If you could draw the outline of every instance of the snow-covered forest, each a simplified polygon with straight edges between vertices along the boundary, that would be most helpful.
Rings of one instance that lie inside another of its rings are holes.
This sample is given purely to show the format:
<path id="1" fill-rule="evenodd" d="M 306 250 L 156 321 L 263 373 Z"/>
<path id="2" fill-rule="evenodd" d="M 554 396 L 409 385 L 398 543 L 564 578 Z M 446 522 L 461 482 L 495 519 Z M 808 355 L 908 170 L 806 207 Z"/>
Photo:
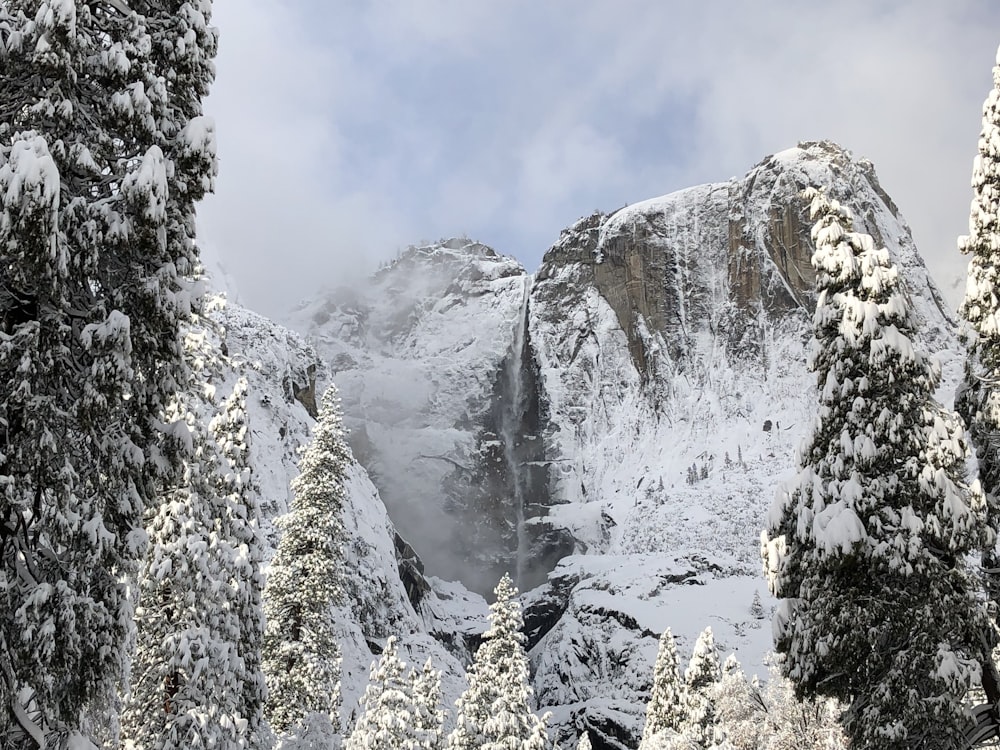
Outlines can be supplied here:
<path id="1" fill-rule="evenodd" d="M 364 306 L 360 289 L 340 301 L 306 304 L 311 341 L 225 303 L 201 268 L 195 229 L 196 204 L 213 189 L 218 169 L 214 124 L 204 111 L 219 40 L 210 0 L 1 0 L 0 28 L 0 748 L 43 750 L 551 750 L 967 749 L 1000 743 L 1000 292 L 1000 54 L 983 111 L 968 235 L 958 241 L 971 263 L 958 325 L 941 306 L 892 202 L 879 189 L 871 166 L 824 142 L 770 157 L 748 181 L 706 186 L 580 221 L 562 235 L 535 276 L 478 243 L 454 240 L 414 249 L 376 274 L 371 286 L 399 308 Z M 771 180 L 763 221 L 782 241 L 780 262 L 764 257 L 762 232 L 750 230 L 753 187 Z M 703 252 L 732 252 L 704 292 L 697 270 Z M 715 211 L 728 234 L 710 249 L 691 242 Z M 437 351 L 396 335 L 429 316 Z M 786 415 L 806 416 L 799 453 L 790 450 Z M 623 259 L 643 242 L 660 252 L 639 271 Z M 424 391 L 433 408 L 408 412 L 391 399 Z M 766 641 L 766 671 L 744 670 L 734 651 L 757 656 Z M 648 277 L 657 281 L 661 302 L 628 297 Z M 956 337 L 960 344 L 945 363 L 927 345 Z M 960 371 L 954 403 L 941 402 L 948 370 Z M 463 351 L 492 370 L 448 359 L 444 351 Z M 764 430 L 739 434 L 725 427 L 752 419 Z M 745 594 L 746 612 L 735 618 L 726 599 Z M 468 325 L 451 329 L 441 322 L 454 307 Z M 780 208 L 774 195 L 791 190 L 795 208 Z M 796 463 L 795 476 L 779 481 L 774 468 Z M 793 394 L 800 369 L 815 387 Z M 698 618 L 696 639 L 674 637 Z M 788 357 L 808 340 L 808 363 Z M 795 265 L 800 233 L 809 262 Z M 786 388 L 786 404 L 760 398 Z"/>

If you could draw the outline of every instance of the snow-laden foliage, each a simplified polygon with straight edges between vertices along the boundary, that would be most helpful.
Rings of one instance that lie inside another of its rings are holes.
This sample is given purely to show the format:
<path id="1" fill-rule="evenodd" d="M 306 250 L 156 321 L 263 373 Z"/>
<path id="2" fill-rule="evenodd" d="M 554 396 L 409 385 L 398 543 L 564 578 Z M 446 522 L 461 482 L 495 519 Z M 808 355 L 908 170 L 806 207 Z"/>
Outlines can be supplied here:
<path id="1" fill-rule="evenodd" d="M 768 682 L 762 687 L 756 678 L 749 680 L 734 657 L 730 656 L 723 666 L 723 675 L 714 692 L 717 725 L 716 742 L 736 750 L 799 750 L 803 748 L 821 748 L 825 750 L 846 750 L 848 743 L 839 722 L 840 708 L 836 701 L 822 698 L 801 701 L 796 697 L 792 683 L 781 675 L 778 661 L 772 660 Z"/>
<path id="2" fill-rule="evenodd" d="M 457 702 L 456 724 L 447 741 L 447 750 L 545 750 L 548 746 L 545 717 L 539 718 L 532 711 L 533 692 L 528 683 L 528 664 L 524 649 L 523 620 L 521 608 L 516 599 L 517 591 L 506 573 L 495 588 L 496 601 L 490 607 L 490 625 L 468 671 L 468 687 Z"/>
<path id="3" fill-rule="evenodd" d="M 648 703 L 641 747 L 645 748 L 654 736 L 668 730 L 678 731 L 684 716 L 682 706 L 683 692 L 675 640 L 669 628 L 664 631 L 660 639 L 654 670 L 652 692 Z"/>
<path id="4" fill-rule="evenodd" d="M 1000 297 L 997 290 L 1000 284 L 1000 158 L 1000 51 L 993 72 L 994 85 L 983 105 L 982 129 L 973 166 L 972 186 L 974 191 L 969 220 L 969 234 L 958 239 L 960 251 L 970 254 L 966 291 L 961 311 L 966 322 L 961 333 L 968 349 L 962 405 L 976 447 L 981 479 L 988 495 L 992 495 L 1000 483 L 997 434 L 1000 430 Z"/>
<path id="5" fill-rule="evenodd" d="M 369 684 L 360 702 L 361 713 L 354 728 L 344 744 L 345 750 L 437 750 L 441 745 L 440 674 L 431 669 L 429 660 L 422 671 L 412 670 L 409 675 L 404 675 L 405 665 L 397 655 L 397 638 L 390 637 L 379 660 L 372 665 Z"/>
<path id="6" fill-rule="evenodd" d="M 718 653 L 711 628 L 706 628 L 700 635 L 695 644 L 690 662 L 684 674 L 684 682 L 680 708 L 682 717 L 677 729 L 684 738 L 702 747 L 709 747 L 714 740 L 716 719 L 714 692 L 721 678 L 721 672 Z"/>
<path id="7" fill-rule="evenodd" d="M 592 750 L 592 745 L 588 734 L 585 730 L 580 736 L 575 750 Z"/>
<path id="8" fill-rule="evenodd" d="M 886 250 L 876 249 L 870 236 L 852 231 L 851 212 L 819 191 L 809 190 L 818 300 L 814 319 L 815 341 L 810 366 L 816 373 L 820 404 L 813 432 L 800 450 L 800 474 L 777 495 L 762 549 L 773 592 L 783 600 L 775 617 L 776 647 L 786 655 L 785 669 L 803 695 L 825 695 L 851 702 L 844 721 L 855 748 L 908 748 L 918 741 L 939 748 L 959 747 L 967 723 L 961 700 L 980 677 L 979 659 L 991 632 L 964 560 L 989 539 L 982 493 L 964 484 L 963 467 L 968 452 L 960 418 L 938 405 L 932 396 L 939 379 L 939 367 L 914 345 L 910 310 Z"/>
<path id="9" fill-rule="evenodd" d="M 220 464 L 216 481 L 224 513 L 217 520 L 217 527 L 229 542 L 233 557 L 229 564 L 233 608 L 239 628 L 237 640 L 239 679 L 242 691 L 237 701 L 237 712 L 247 724 L 241 731 L 250 750 L 257 750 L 265 746 L 266 729 L 262 726 L 263 708 L 267 693 L 260 661 L 264 625 L 262 602 L 264 583 L 261 567 L 264 543 L 261 533 L 261 515 L 257 489 L 253 484 L 249 459 L 249 442 L 250 434 L 246 408 L 247 380 L 241 376 L 209 425 L 219 453 Z"/>
<path id="10" fill-rule="evenodd" d="M 294 495 L 288 514 L 276 520 L 282 534 L 269 573 L 264 596 L 265 628 L 262 656 L 269 694 L 265 710 L 275 732 L 295 731 L 294 724 L 310 714 L 328 715 L 333 728 L 338 728 L 340 659 L 333 609 L 344 597 L 344 532 L 345 472 L 352 459 L 344 439 L 339 400 L 332 385 L 324 394 L 311 441 L 302 454 L 300 473 L 292 483 Z"/>
<path id="11" fill-rule="evenodd" d="M 431 660 L 429 657 L 421 670 L 412 670 L 409 677 L 412 700 L 412 712 L 414 747 L 423 750 L 441 750 L 444 745 L 443 727 L 444 715 L 442 704 L 441 672 L 433 668 Z"/>
<path id="12" fill-rule="evenodd" d="M 128 746 L 143 750 L 175 748 L 263 747 L 262 706 L 265 695 L 259 655 L 262 626 L 259 521 L 259 506 L 250 471 L 246 404 L 247 382 L 241 376 L 220 406 L 214 402 L 215 386 L 226 364 L 211 343 L 210 329 L 191 326 L 186 337 L 186 357 L 201 386 L 199 392 L 180 394 L 173 404 L 178 416 L 167 413 L 172 422 L 182 418 L 186 429 L 175 431 L 175 450 L 183 459 L 183 484 L 147 513 L 148 553 L 139 575 L 139 605 L 136 612 L 137 646 L 132 672 L 133 684 L 123 715 L 123 734 Z M 198 317 L 198 321 L 211 328 L 211 320 Z"/>
<path id="13" fill-rule="evenodd" d="M 959 250 L 970 255 L 966 291 L 961 311 L 964 322 L 961 332 L 967 351 L 963 381 L 956 396 L 956 408 L 966 420 L 976 453 L 979 478 L 990 508 L 991 524 L 995 531 L 1000 523 L 1000 380 L 1000 262 L 1000 50 L 993 72 L 994 86 L 983 105 L 982 129 L 973 166 L 972 186 L 974 193 L 971 205 L 968 235 L 958 238 Z M 985 550 L 983 563 L 987 569 L 1000 569 L 1000 556 L 992 545 Z M 988 579 L 991 599 L 1000 602 L 1000 579 L 995 574 Z"/>
<path id="14" fill-rule="evenodd" d="M 178 326 L 197 302 L 198 288 L 185 280 L 195 261 L 193 205 L 210 188 L 215 170 L 214 142 L 200 106 L 211 82 L 215 40 L 208 1 L 132 4 L 59 0 L 11 0 L 0 7 L 0 319 L 0 553 L 0 610 L 0 734 L 65 737 L 81 726 L 83 716 L 113 737 L 116 723 L 114 691 L 125 678 L 133 618 L 127 587 L 143 555 L 142 512 L 176 481 L 178 467 L 161 448 L 169 397 L 186 386 Z M 194 55 L 204 63 L 177 77 L 174 70 Z M 200 140 L 190 137 L 195 122 L 202 123 Z M 163 54 L 173 49 L 178 65 L 169 65 Z"/>
<path id="15" fill-rule="evenodd" d="M 225 505 L 216 493 L 215 454 L 199 415 L 190 410 L 184 415 L 194 446 L 185 466 L 184 484 L 153 510 L 147 526 L 150 537 L 150 550 L 140 576 L 139 606 L 136 611 L 138 645 L 132 670 L 133 683 L 122 720 L 122 733 L 129 746 L 138 750 L 233 747 L 241 740 L 243 719 L 238 702 L 242 692 L 239 646 L 240 623 L 233 608 L 236 592 L 231 585 L 237 551 L 217 527 L 217 519 L 226 512 Z"/>

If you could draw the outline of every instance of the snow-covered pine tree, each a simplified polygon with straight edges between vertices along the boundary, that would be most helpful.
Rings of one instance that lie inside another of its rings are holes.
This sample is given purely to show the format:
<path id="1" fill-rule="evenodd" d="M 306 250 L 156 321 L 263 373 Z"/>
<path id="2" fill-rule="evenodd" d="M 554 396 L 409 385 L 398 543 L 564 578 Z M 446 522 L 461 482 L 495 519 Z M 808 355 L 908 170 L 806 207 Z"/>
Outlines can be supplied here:
<path id="1" fill-rule="evenodd" d="M 577 745 L 575 750 L 592 750 L 592 744 L 590 740 L 588 732 L 585 729 L 581 734 Z"/>
<path id="2" fill-rule="evenodd" d="M 849 211 L 814 188 L 805 192 L 815 224 L 812 232 L 818 296 L 811 367 L 817 374 L 820 403 L 818 419 L 800 454 L 801 472 L 776 499 L 762 551 L 773 592 L 782 600 L 775 618 L 777 649 L 786 655 L 785 669 L 803 696 L 825 695 L 851 702 L 844 719 L 855 748 L 961 747 L 967 722 L 961 702 L 980 672 L 979 660 L 988 658 L 991 631 L 964 560 L 988 539 L 983 496 L 963 482 L 966 447 L 961 420 L 932 400 L 940 369 L 915 345 L 909 308 L 886 249 L 876 250 L 871 237 L 853 231 Z"/>
<path id="3" fill-rule="evenodd" d="M 972 185 L 974 193 L 971 205 L 968 235 L 958 238 L 959 250 L 971 255 L 968 269 L 966 293 L 961 309 L 963 324 L 960 335 L 967 348 L 963 381 L 956 394 L 956 408 L 966 421 L 977 457 L 978 475 L 990 510 L 989 519 L 995 533 L 1000 525 L 1000 292 L 1000 141 L 1000 50 L 998 50 L 997 63 L 993 70 L 993 87 L 983 105 L 982 128 L 973 167 Z M 1000 556 L 996 535 L 983 551 L 983 566 L 986 571 L 987 592 L 995 607 L 1000 606 Z M 1000 685 L 996 684 L 996 675 L 991 672 L 983 676 L 992 703 L 1000 702 Z"/>
<path id="4" fill-rule="evenodd" d="M 411 681 L 404 674 L 406 665 L 398 657 L 397 642 L 394 636 L 388 639 L 382 655 L 372 666 L 368 685 L 360 701 L 361 712 L 354 727 L 344 743 L 344 750 L 419 750 L 422 746 L 417 735 L 416 710 Z"/>
<path id="5" fill-rule="evenodd" d="M 175 431 L 177 452 L 184 458 L 185 482 L 157 507 L 148 509 L 149 551 L 139 578 L 138 636 L 132 686 L 123 718 L 123 735 L 136 750 L 213 747 L 262 748 L 261 704 L 264 696 L 259 653 L 262 624 L 256 502 L 248 465 L 245 403 L 246 381 L 240 378 L 218 412 L 213 402 L 216 380 L 221 374 L 220 352 L 212 346 L 206 327 L 212 323 L 198 316 L 185 335 L 186 356 L 201 391 L 179 394 L 172 408 L 183 414 L 186 432 Z"/>
<path id="6" fill-rule="evenodd" d="M 185 483 L 151 511 L 147 528 L 150 539 L 149 553 L 140 577 L 139 605 L 136 611 L 138 642 L 132 673 L 132 687 L 122 718 L 122 736 L 137 750 L 181 750 L 185 748 L 241 747 L 244 740 L 240 705 L 243 692 L 238 619 L 233 563 L 236 556 L 232 543 L 219 533 L 218 520 L 225 512 L 225 504 L 217 494 L 218 481 L 214 446 L 205 429 L 202 414 L 190 409 L 184 415 L 192 440 L 185 466 Z"/>
<path id="7" fill-rule="evenodd" d="M 340 660 L 333 609 L 344 598 L 343 518 L 345 474 L 350 458 L 342 427 L 337 390 L 331 385 L 324 394 L 310 444 L 304 450 L 299 465 L 300 473 L 291 486 L 294 494 L 289 513 L 276 521 L 282 533 L 265 587 L 264 604 L 266 626 L 262 652 L 262 664 L 269 692 L 265 713 L 275 732 L 296 732 L 296 722 L 329 722 L 333 730 L 339 728 Z"/>
<path id="8" fill-rule="evenodd" d="M 683 688 L 680 675 L 675 641 L 669 628 L 664 631 L 659 641 L 658 651 L 654 668 L 652 692 L 647 707 L 646 718 L 640 747 L 644 748 L 649 745 L 654 735 L 662 734 L 665 730 L 679 731 L 684 716 L 682 708 Z"/>
<path id="9" fill-rule="evenodd" d="M 260 533 L 261 516 L 257 490 L 252 480 L 249 458 L 249 433 L 246 408 L 247 380 L 240 376 L 210 425 L 219 454 L 220 463 L 217 476 L 217 492 L 224 509 L 217 526 L 220 533 L 231 545 L 235 557 L 228 567 L 233 575 L 231 582 L 235 620 L 240 630 L 232 634 L 238 647 L 238 678 L 242 691 L 236 710 L 247 723 L 243 733 L 250 750 L 263 748 L 266 729 L 262 726 L 266 687 L 261 665 L 261 652 L 264 626 L 262 600 L 264 581 L 261 571 L 263 544 Z"/>
<path id="10" fill-rule="evenodd" d="M 689 664 L 684 674 L 684 683 L 680 709 L 682 716 L 679 731 L 685 738 L 703 748 L 709 748 L 714 740 L 716 719 L 714 701 L 714 694 L 722 675 L 712 629 L 708 627 L 701 633 L 696 641 Z"/>
<path id="11" fill-rule="evenodd" d="M 443 729 L 444 713 L 442 705 L 441 673 L 434 668 L 429 657 L 421 670 L 412 670 L 410 676 L 410 689 L 413 701 L 413 721 L 416 743 L 413 747 L 422 750 L 442 750 L 444 744 Z"/>
<path id="12" fill-rule="evenodd" d="M 506 573 L 495 588 L 496 601 L 491 606 L 490 618 L 491 624 L 468 672 L 468 686 L 456 703 L 457 708 L 456 725 L 448 738 L 446 747 L 451 750 L 544 750 L 548 744 L 545 717 L 539 718 L 532 711 L 530 705 L 533 693 L 528 683 L 528 665 L 524 647 L 523 620 L 520 606 L 515 598 L 518 592 Z"/>
<path id="13" fill-rule="evenodd" d="M 171 116 L 156 103 L 184 97 L 197 113 L 211 80 L 210 63 L 197 77 L 165 87 L 166 70 L 158 69 L 147 25 L 147 3 L 53 0 L 9 0 L 0 6 L 0 46 L 4 51 L 0 90 L 0 393 L 0 595 L 0 734 L 10 737 L 19 732 L 56 744 L 80 727 L 84 713 L 108 727 L 116 724 L 114 695 L 125 674 L 133 617 L 127 591 L 143 554 L 142 511 L 178 473 L 161 446 L 168 398 L 185 385 L 179 328 L 197 293 L 182 277 L 195 261 L 193 204 L 210 185 L 216 164 L 210 128 L 179 110 Z M 198 49 L 209 62 L 215 50 L 214 33 L 207 25 L 210 2 L 199 2 L 205 34 L 166 35 L 158 41 Z M 195 185 L 184 204 L 169 204 L 180 185 Z M 188 227 L 187 242 L 178 242 L 168 229 L 174 223 Z"/>
<path id="14" fill-rule="evenodd" d="M 969 235 L 958 238 L 960 252 L 970 254 L 966 291 L 960 313 L 966 322 L 962 329 L 962 337 L 968 349 L 963 383 L 956 404 L 968 424 L 978 459 L 980 479 L 988 498 L 997 503 L 995 497 L 1000 488 L 1000 293 L 1000 142 L 1000 51 L 998 51 L 997 64 L 993 71 L 994 86 L 983 105 L 982 129 L 973 168 L 972 186 L 974 191 L 969 222 Z"/>

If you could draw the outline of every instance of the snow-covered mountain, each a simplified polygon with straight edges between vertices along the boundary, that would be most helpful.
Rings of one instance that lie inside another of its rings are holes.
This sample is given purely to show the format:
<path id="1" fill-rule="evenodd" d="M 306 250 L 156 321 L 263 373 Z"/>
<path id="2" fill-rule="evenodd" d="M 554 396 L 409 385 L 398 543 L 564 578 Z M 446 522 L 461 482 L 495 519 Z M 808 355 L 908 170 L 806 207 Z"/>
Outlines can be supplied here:
<path id="1" fill-rule="evenodd" d="M 288 322 L 308 340 L 236 308 L 227 312 L 227 344 L 253 369 L 251 420 L 258 477 L 273 514 L 284 509 L 297 446 L 306 440 L 313 383 L 333 380 L 340 388 L 357 466 L 351 475 L 351 561 L 357 581 L 344 614 L 346 717 L 361 689 L 368 662 L 389 633 L 399 634 L 416 663 L 429 654 L 446 671 L 449 701 L 460 691 L 461 663 L 486 625 L 485 594 L 505 570 L 515 575 L 523 591 L 536 696 L 566 745 L 588 726 L 598 748 L 632 748 L 639 739 L 659 633 L 670 626 L 683 653 L 707 625 L 724 651 L 736 651 L 748 671 L 759 671 L 771 639 L 765 616 L 751 607 L 756 591 L 770 607 L 759 571 L 758 539 L 776 484 L 794 470 L 796 448 L 814 416 L 814 382 L 805 365 L 813 300 L 809 225 L 799 191 L 816 183 L 854 210 L 858 228 L 888 247 L 900 270 L 927 348 L 940 354 L 950 383 L 959 362 L 952 320 L 913 245 L 907 225 L 878 184 L 872 165 L 827 142 L 806 144 L 767 158 L 742 178 L 690 189 L 582 220 L 563 232 L 534 274 L 488 247 L 463 238 L 410 249 L 358 287 L 329 290 L 296 311 Z"/>

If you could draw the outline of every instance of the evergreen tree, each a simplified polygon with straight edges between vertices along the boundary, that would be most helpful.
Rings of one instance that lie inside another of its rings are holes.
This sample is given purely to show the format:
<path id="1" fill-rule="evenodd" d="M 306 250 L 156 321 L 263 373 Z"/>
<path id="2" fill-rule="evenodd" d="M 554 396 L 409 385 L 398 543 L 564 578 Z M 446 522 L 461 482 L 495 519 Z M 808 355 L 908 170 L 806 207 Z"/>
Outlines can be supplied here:
<path id="1" fill-rule="evenodd" d="M 262 726 L 266 686 L 260 663 L 264 624 L 262 604 L 263 578 L 261 571 L 263 544 L 260 534 L 260 512 L 257 490 L 252 481 L 249 460 L 249 434 L 246 409 L 247 380 L 241 376 L 211 423 L 211 428 L 220 456 L 217 484 L 223 510 L 216 522 L 222 537 L 230 543 L 234 557 L 227 567 L 233 574 L 231 581 L 235 619 L 238 630 L 232 634 L 238 648 L 238 678 L 242 689 L 236 711 L 247 723 L 243 732 L 249 748 L 263 748 L 265 730 Z"/>
<path id="2" fill-rule="evenodd" d="M 592 745 L 590 740 L 589 735 L 585 729 L 580 735 L 576 750 L 592 750 Z"/>
<path id="3" fill-rule="evenodd" d="M 342 518 L 345 495 L 344 482 L 350 456 L 344 437 L 337 391 L 332 385 L 324 394 L 310 445 L 305 448 L 299 465 L 300 475 L 291 483 L 294 494 L 289 513 L 276 521 L 282 533 L 272 564 L 264 593 L 265 629 L 262 654 L 269 695 L 265 710 L 272 728 L 278 732 L 296 732 L 296 722 L 321 723 L 324 716 L 334 730 L 338 727 L 340 658 L 332 607 L 343 600 L 343 547 L 345 535 Z"/>
<path id="4" fill-rule="evenodd" d="M 683 717 L 678 730 L 687 739 L 705 748 L 710 747 L 714 740 L 716 719 L 715 714 L 714 693 L 721 678 L 721 672 L 718 655 L 711 628 L 706 628 L 699 636 L 695 644 L 689 665 L 684 674 L 684 686 L 680 709 Z"/>
<path id="5" fill-rule="evenodd" d="M 968 271 L 966 293 L 960 312 L 966 322 L 962 329 L 962 335 L 968 349 L 964 378 L 956 404 L 968 424 L 978 459 L 980 480 L 987 495 L 995 508 L 1000 487 L 1000 358 L 1000 256 L 1000 50 L 993 72 L 994 86 L 983 105 L 983 121 L 978 150 L 973 167 L 972 186 L 974 190 L 969 223 L 970 234 L 959 238 L 959 250 L 971 255 Z"/>
<path id="6" fill-rule="evenodd" d="M 643 732 L 641 747 L 645 748 L 651 741 L 654 736 L 668 730 L 679 731 L 684 715 L 681 705 L 683 693 L 675 641 L 669 628 L 662 635 L 659 642 L 658 652 L 654 668 L 652 692 L 647 706 L 646 721 Z"/>
<path id="7" fill-rule="evenodd" d="M 179 474 L 163 442 L 168 399 L 185 385 L 179 329 L 198 293 L 184 278 L 195 262 L 193 206 L 211 184 L 215 166 L 212 130 L 200 116 L 201 100 L 211 81 L 216 32 L 208 26 L 211 4 L 203 0 L 191 14 L 199 23 L 180 39 L 168 34 L 151 38 L 149 3 L 73 2 L 66 0 L 7 0 L 0 8 L 0 49 L 4 49 L 0 91 L 0 414 L 0 610 L 0 736 L 23 734 L 56 745 L 79 729 L 84 713 L 114 731 L 116 690 L 125 678 L 133 619 L 128 587 L 143 556 L 142 513 Z M 153 43 L 197 51 L 209 64 L 190 78 L 164 85 L 169 72 L 158 66 Z M 186 109 L 169 111 L 162 103 L 183 98 Z M 183 185 L 190 186 L 184 202 L 170 202 Z M 174 224 L 185 227 L 184 242 L 168 230 Z"/>
<path id="8" fill-rule="evenodd" d="M 416 710 L 411 681 L 404 676 L 405 664 L 398 658 L 396 638 L 390 637 L 379 660 L 372 665 L 369 683 L 360 702 L 361 713 L 354 728 L 344 744 L 344 750 L 416 750 L 422 746 L 417 737 Z"/>
<path id="9" fill-rule="evenodd" d="M 496 599 L 490 613 L 491 627 L 486 633 L 468 673 L 468 686 L 457 702 L 456 726 L 448 738 L 447 750 L 545 750 L 548 743 L 544 716 L 540 720 L 531 710 L 532 691 L 528 683 L 528 665 L 524 647 L 523 622 L 521 608 L 515 598 L 517 591 L 506 573 L 495 588 Z"/>
<path id="10" fill-rule="evenodd" d="M 148 527 L 150 550 L 140 578 L 139 604 L 136 615 L 139 638 L 133 669 L 133 685 L 122 720 L 123 736 L 138 750 L 180 750 L 184 748 L 237 748 L 244 740 L 239 700 L 243 686 L 240 666 L 238 613 L 235 608 L 234 569 L 235 551 L 229 539 L 219 533 L 218 520 L 225 511 L 224 501 L 218 497 L 215 448 L 206 434 L 201 415 L 191 410 L 184 415 L 194 447 L 185 464 L 185 484 L 153 510 Z"/>
<path id="11" fill-rule="evenodd" d="M 211 437 L 205 426 L 214 410 L 212 380 L 221 376 L 221 362 L 202 327 L 192 327 L 186 336 L 187 358 L 201 385 L 201 393 L 181 394 L 173 408 L 183 410 L 187 433 L 178 435 L 178 451 L 185 456 L 185 483 L 167 501 L 149 511 L 150 550 L 139 579 L 138 646 L 133 671 L 135 679 L 123 719 L 124 734 L 133 748 L 262 747 L 261 729 L 262 677 L 258 666 L 261 628 L 259 546 L 254 530 L 258 522 L 256 498 L 252 490 L 246 445 L 245 380 L 241 377 L 211 422 Z"/>
<path id="12" fill-rule="evenodd" d="M 433 668 L 429 657 L 421 671 L 412 670 L 410 676 L 410 689 L 413 701 L 413 724 L 416 743 L 413 747 L 422 750 L 442 750 L 444 744 L 443 729 L 444 713 L 441 706 L 442 699 L 441 690 L 441 673 Z"/>
<path id="13" fill-rule="evenodd" d="M 959 250 L 971 255 L 968 270 L 966 293 L 961 309 L 964 320 L 960 335 L 967 348 L 963 381 L 956 395 L 956 408 L 966 421 L 976 453 L 979 477 L 989 510 L 989 519 L 994 535 L 983 550 L 982 561 L 986 576 L 987 591 L 995 613 L 1000 605 L 1000 554 L 996 547 L 1000 522 L 1000 302 L 998 269 L 1000 265 L 1000 50 L 993 71 L 994 86 L 983 105 L 982 129 L 973 168 L 972 185 L 974 191 L 969 220 L 969 235 L 959 238 Z M 984 663 L 983 685 L 990 703 L 1000 704 L 1000 679 L 991 663 Z M 994 721 L 1000 721 L 995 710 Z"/>
<path id="14" fill-rule="evenodd" d="M 763 550 L 774 593 L 782 600 L 775 620 L 777 649 L 788 656 L 784 667 L 803 695 L 825 695 L 851 702 L 844 721 L 855 748 L 960 747 L 967 722 L 961 703 L 989 650 L 991 633 L 964 558 L 988 539 L 983 496 L 962 482 L 966 451 L 960 419 L 932 400 L 940 370 L 914 344 L 909 308 L 886 250 L 876 250 L 869 236 L 852 231 L 850 212 L 818 191 L 808 190 L 816 249 L 813 257 L 818 295 L 811 367 L 817 374 L 821 408 L 813 432 L 801 450 L 799 475 L 776 500 Z"/>

